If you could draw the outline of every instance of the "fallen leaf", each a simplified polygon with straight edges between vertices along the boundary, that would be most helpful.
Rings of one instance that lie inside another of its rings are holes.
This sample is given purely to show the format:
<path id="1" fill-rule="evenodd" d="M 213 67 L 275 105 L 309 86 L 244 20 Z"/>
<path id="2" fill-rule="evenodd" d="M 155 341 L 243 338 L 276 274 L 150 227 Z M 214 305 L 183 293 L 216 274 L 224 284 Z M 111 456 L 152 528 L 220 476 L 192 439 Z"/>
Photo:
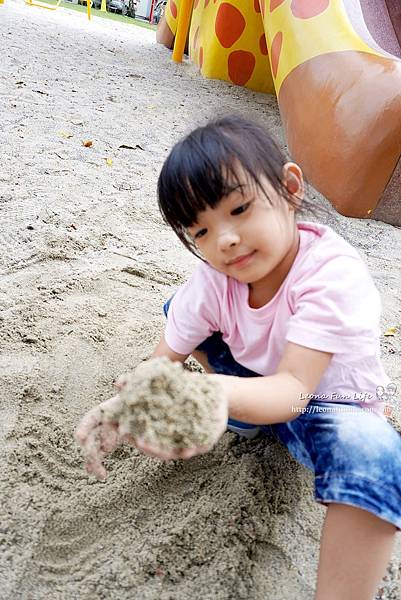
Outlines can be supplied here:
<path id="1" fill-rule="evenodd" d="M 86 141 L 82 141 L 82 145 L 85 147 L 92 147 L 93 143 L 91 140 L 84 140 Z"/>
<path id="2" fill-rule="evenodd" d="M 73 134 L 67 132 L 61 131 L 60 133 L 61 137 L 65 138 L 66 139 L 72 138 L 73 136 Z"/>
<path id="3" fill-rule="evenodd" d="M 137 149 L 144 150 L 144 148 L 139 144 L 134 145 L 136 146 L 132 146 L 125 144 L 123 144 L 119 146 L 119 149 L 130 149 L 134 150 Z"/>
<path id="4" fill-rule="evenodd" d="M 395 335 L 397 331 L 397 327 L 390 327 L 384 334 L 384 336 L 393 336 Z"/>
<path id="5" fill-rule="evenodd" d="M 113 164 L 113 160 L 110 158 L 106 158 L 106 161 L 107 165 L 111 167 Z"/>

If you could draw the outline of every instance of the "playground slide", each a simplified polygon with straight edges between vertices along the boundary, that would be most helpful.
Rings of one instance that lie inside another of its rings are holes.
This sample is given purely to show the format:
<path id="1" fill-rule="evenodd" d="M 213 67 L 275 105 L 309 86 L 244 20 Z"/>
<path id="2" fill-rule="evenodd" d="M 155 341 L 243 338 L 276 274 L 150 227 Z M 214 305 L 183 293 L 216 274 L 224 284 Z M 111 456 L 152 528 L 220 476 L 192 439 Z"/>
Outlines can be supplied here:
<path id="1" fill-rule="evenodd" d="M 401 3 L 397 0 L 257 0 L 245 3 L 240 0 L 195 0 L 189 34 L 189 57 L 198 64 L 204 76 L 222 79 L 260 91 L 271 92 L 273 82 L 292 157 L 302 166 L 308 180 L 325 195 L 339 212 L 347 216 L 372 218 L 401 226 Z M 166 12 L 166 22 L 174 35 L 180 0 L 169 0 Z"/>
<path id="2" fill-rule="evenodd" d="M 208 78 L 220 79 L 255 90 L 268 93 L 275 93 L 274 83 L 271 72 L 264 27 L 259 0 L 249 0 L 245 3 L 241 0 L 194 0 L 188 42 L 189 58 L 199 66 L 202 75 Z M 171 32 L 175 34 L 177 26 L 177 17 L 180 6 L 182 0 L 168 0 L 165 14 L 165 18 Z"/>

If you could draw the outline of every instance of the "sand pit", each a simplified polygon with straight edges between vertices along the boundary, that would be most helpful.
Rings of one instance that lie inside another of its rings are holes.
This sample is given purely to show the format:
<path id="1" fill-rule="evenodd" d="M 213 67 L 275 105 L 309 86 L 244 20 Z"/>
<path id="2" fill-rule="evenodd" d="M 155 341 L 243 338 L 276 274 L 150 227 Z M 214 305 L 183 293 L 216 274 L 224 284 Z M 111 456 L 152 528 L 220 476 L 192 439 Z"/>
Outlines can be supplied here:
<path id="1" fill-rule="evenodd" d="M 312 477 L 272 438 L 243 441 L 227 432 L 212 452 L 189 460 L 162 463 L 124 445 L 105 460 L 109 476 L 104 483 L 87 476 L 73 434 L 80 417 L 97 403 L 115 395 L 114 379 L 150 356 L 164 326 L 162 304 L 190 274 L 195 259 L 179 245 L 158 214 L 155 192 L 158 172 L 171 145 L 184 133 L 210 116 L 238 109 L 249 116 L 260 115 L 284 144 L 275 99 L 218 82 L 201 79 L 191 65 L 173 65 L 166 50 L 155 45 L 153 32 L 95 18 L 89 24 L 84 16 L 64 10 L 51 12 L 28 7 L 14 0 L 0 6 L 0 41 L 3 47 L 0 68 L 0 139 L 3 156 L 0 171 L 0 329 L 0 446 L 2 462 L 0 477 L 0 600 L 189 600 L 265 600 L 269 598 L 312 600 L 315 581 L 320 533 L 326 509 L 314 503 Z M 358 248 L 366 260 L 383 299 L 382 352 L 387 372 L 401 390 L 401 341 L 399 333 L 384 337 L 384 332 L 401 322 L 401 230 L 383 223 L 345 219 L 331 211 L 326 222 Z M 379 599 L 400 599 L 400 535 Z M 312 190 L 311 195 L 318 204 L 325 201 Z M 93 140 L 92 148 L 82 146 L 83 140 Z"/>

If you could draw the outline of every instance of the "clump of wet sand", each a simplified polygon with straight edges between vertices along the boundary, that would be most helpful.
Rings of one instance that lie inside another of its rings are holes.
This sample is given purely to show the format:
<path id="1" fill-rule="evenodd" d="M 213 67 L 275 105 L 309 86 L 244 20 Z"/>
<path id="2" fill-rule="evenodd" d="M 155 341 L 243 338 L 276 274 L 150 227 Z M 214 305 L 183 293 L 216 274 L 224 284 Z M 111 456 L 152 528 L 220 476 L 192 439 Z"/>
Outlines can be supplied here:
<path id="1" fill-rule="evenodd" d="M 121 411 L 109 416 L 119 421 L 119 424 L 135 438 L 141 438 L 147 443 L 167 449 L 188 448 L 214 445 L 221 422 L 220 416 L 223 400 L 223 394 L 221 386 L 207 375 L 190 373 L 184 369 L 181 363 L 171 361 L 164 356 L 141 363 L 133 372 L 123 376 L 124 386 L 120 393 L 121 402 Z"/>

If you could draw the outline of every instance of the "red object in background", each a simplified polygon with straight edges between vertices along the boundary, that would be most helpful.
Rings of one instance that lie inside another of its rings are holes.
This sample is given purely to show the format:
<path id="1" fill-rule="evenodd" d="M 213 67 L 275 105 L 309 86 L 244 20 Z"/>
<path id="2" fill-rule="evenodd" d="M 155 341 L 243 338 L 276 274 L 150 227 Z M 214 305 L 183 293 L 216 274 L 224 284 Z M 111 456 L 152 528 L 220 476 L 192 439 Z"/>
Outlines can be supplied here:
<path id="1" fill-rule="evenodd" d="M 156 0 L 152 0 L 151 10 L 150 13 L 149 18 L 149 22 L 151 25 L 153 18 L 153 16 L 154 8 Z"/>

